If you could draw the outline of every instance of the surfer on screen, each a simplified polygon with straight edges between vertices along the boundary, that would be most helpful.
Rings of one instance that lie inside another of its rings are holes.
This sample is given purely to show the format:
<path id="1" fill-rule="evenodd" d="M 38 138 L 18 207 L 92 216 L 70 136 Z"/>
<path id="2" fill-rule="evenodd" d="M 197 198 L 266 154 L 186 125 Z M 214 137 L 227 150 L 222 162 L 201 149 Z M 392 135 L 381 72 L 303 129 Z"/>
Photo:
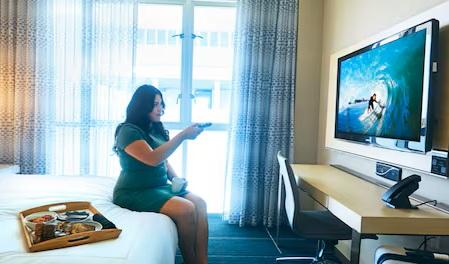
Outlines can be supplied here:
<path id="1" fill-rule="evenodd" d="M 374 93 L 370 98 L 368 104 L 367 113 L 368 111 L 368 113 L 374 109 L 374 102 L 378 103 L 376 99 L 376 93 Z"/>

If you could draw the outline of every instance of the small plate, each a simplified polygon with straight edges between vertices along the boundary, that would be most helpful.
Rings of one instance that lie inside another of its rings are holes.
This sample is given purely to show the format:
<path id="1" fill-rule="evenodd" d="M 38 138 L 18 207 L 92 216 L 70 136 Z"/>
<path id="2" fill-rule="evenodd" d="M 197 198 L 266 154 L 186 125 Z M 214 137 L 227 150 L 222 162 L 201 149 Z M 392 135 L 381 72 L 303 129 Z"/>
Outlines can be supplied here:
<path id="1" fill-rule="evenodd" d="M 71 232 L 72 234 L 84 232 L 93 231 L 97 231 L 102 230 L 102 226 L 99 222 L 93 221 L 84 221 L 82 222 L 72 222 Z M 87 226 L 93 227 L 96 229 L 92 230 L 84 230 L 84 228 L 83 227 Z M 79 225 L 81 226 L 78 226 Z M 74 229 L 76 230 L 73 230 Z"/>

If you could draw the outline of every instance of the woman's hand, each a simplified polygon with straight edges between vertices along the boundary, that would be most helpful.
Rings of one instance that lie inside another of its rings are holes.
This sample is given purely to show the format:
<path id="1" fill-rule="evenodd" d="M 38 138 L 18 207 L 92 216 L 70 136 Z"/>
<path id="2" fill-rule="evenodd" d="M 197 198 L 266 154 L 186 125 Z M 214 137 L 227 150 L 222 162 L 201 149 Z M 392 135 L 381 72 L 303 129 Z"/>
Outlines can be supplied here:
<path id="1" fill-rule="evenodd" d="M 184 139 L 194 139 L 200 134 L 204 131 L 204 129 L 197 126 L 198 124 L 196 123 L 186 128 L 181 132 L 183 136 Z"/>

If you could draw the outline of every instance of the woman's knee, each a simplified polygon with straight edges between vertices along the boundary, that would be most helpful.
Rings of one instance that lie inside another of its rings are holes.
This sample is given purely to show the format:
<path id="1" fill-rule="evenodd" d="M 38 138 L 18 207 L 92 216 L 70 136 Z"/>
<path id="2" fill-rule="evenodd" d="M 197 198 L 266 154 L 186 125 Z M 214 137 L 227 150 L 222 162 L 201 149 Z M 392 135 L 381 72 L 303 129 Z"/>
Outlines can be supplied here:
<path id="1" fill-rule="evenodd" d="M 181 218 L 186 218 L 188 219 L 195 218 L 195 214 L 196 210 L 195 205 L 194 203 L 190 201 L 186 201 L 179 209 L 179 213 Z"/>
<path id="2" fill-rule="evenodd" d="M 199 196 L 195 203 L 195 205 L 197 209 L 198 210 L 202 212 L 207 212 L 207 204 L 205 200 L 200 197 Z"/>
<path id="3" fill-rule="evenodd" d="M 207 204 L 205 200 L 198 196 L 191 194 L 185 197 L 187 198 L 187 199 L 194 203 L 196 210 L 200 212 L 206 213 L 207 211 Z"/>
<path id="4" fill-rule="evenodd" d="M 195 211 L 196 211 L 194 203 L 186 199 L 181 198 L 179 197 L 175 197 L 166 202 L 162 208 L 161 208 L 160 212 L 167 215 L 177 222 L 180 221 L 195 221 Z"/>

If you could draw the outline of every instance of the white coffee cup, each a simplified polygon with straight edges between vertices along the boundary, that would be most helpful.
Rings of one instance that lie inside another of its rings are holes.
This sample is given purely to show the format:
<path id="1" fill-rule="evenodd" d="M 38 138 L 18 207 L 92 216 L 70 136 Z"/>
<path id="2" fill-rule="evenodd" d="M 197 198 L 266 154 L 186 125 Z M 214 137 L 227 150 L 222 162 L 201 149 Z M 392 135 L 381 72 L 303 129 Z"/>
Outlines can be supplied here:
<path id="1" fill-rule="evenodd" d="M 172 179 L 172 192 L 175 193 L 179 192 L 185 188 L 187 183 L 187 181 L 183 178 L 176 177 Z"/>

